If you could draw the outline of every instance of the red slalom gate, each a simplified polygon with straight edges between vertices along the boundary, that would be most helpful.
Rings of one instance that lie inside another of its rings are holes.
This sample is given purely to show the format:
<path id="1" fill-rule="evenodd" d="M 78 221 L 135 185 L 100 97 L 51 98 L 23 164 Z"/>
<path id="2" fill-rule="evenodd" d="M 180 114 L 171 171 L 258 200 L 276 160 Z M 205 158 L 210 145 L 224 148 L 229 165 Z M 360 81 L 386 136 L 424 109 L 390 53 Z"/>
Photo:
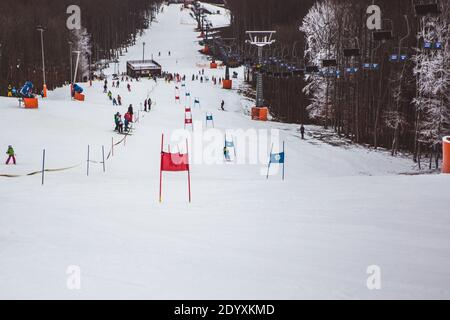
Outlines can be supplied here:
<path id="1" fill-rule="evenodd" d="M 189 202 L 191 202 L 191 190 L 190 173 L 188 141 L 186 138 L 186 154 L 176 153 L 164 152 L 164 135 L 162 135 L 161 152 L 160 180 L 159 201 L 161 204 L 162 200 L 162 183 L 163 177 L 162 172 L 188 172 L 188 190 Z M 170 151 L 170 144 L 169 149 Z"/>

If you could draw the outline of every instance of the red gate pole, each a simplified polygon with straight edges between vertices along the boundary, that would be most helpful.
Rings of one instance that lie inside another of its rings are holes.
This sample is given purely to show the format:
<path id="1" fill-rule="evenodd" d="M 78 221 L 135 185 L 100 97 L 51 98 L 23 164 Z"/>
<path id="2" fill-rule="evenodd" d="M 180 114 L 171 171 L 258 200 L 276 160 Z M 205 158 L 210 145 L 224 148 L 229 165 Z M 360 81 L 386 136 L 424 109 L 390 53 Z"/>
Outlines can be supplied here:
<path id="1" fill-rule="evenodd" d="M 188 187 L 189 199 L 189 203 L 191 203 L 191 189 L 190 172 L 190 164 L 188 164 Z M 189 151 L 188 146 L 189 148 L 188 141 L 186 138 L 187 155 L 187 159 L 189 163 Z"/>
<path id="2" fill-rule="evenodd" d="M 164 135 L 165 134 L 162 134 L 161 151 L 161 156 L 160 173 L 160 180 L 159 197 L 159 202 L 162 203 L 162 169 L 163 153 Z"/>

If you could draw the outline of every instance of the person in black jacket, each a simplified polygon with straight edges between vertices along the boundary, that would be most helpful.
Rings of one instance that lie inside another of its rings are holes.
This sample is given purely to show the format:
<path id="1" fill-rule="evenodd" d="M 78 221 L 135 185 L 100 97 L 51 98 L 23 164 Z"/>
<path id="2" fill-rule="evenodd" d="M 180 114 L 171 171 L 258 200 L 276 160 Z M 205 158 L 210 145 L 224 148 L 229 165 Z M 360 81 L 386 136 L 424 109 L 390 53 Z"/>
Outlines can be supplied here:
<path id="1" fill-rule="evenodd" d="M 305 128 L 303 124 L 302 124 L 300 128 L 301 138 L 303 140 L 304 140 Z"/>

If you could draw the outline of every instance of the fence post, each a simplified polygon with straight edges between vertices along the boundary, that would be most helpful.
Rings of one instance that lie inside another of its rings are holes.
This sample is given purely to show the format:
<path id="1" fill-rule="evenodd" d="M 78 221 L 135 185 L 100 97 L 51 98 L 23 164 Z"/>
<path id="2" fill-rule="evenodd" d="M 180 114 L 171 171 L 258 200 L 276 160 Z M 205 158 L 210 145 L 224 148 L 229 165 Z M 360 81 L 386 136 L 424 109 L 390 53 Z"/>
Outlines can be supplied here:
<path id="1" fill-rule="evenodd" d="M 87 176 L 89 176 L 89 172 L 90 160 L 90 146 L 88 145 L 87 160 Z"/>
<path id="2" fill-rule="evenodd" d="M 106 172 L 105 163 L 105 154 L 104 147 L 102 144 L 102 150 L 103 166 L 103 170 L 104 174 Z"/>
<path id="3" fill-rule="evenodd" d="M 43 154 L 42 169 L 42 178 L 41 183 L 43 187 L 44 184 L 45 168 L 45 149 L 43 149 Z"/>

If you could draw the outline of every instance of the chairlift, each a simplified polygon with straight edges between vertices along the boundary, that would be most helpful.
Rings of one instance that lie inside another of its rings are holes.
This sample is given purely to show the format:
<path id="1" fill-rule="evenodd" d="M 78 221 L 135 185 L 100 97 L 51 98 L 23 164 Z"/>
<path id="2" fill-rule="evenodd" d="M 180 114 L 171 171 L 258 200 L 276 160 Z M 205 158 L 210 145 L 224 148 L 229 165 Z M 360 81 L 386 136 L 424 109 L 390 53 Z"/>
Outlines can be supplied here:
<path id="1" fill-rule="evenodd" d="M 358 37 L 353 38 L 356 42 L 356 46 L 352 47 L 345 48 L 343 49 L 344 57 L 357 57 L 361 55 L 359 41 Z"/>
<path id="2" fill-rule="evenodd" d="M 413 3 L 416 15 L 419 16 L 440 15 L 441 13 L 439 6 L 438 0 L 413 0 Z"/>
<path id="3" fill-rule="evenodd" d="M 360 50 L 359 48 L 348 48 L 343 50 L 344 52 L 344 57 L 354 57 L 359 56 L 361 55 Z"/>
<path id="4" fill-rule="evenodd" d="M 345 73 L 352 75 L 358 73 L 359 69 L 358 67 L 348 67 L 346 68 L 345 69 Z"/>
<path id="5" fill-rule="evenodd" d="M 383 20 L 385 21 L 389 21 L 391 25 L 391 28 L 386 28 L 378 30 L 373 31 L 373 39 L 376 41 L 383 41 L 392 40 L 393 38 L 393 25 L 392 20 L 388 19 Z"/>
<path id="6" fill-rule="evenodd" d="M 337 65 L 337 60 L 335 59 L 323 59 L 322 62 L 322 67 L 336 67 Z"/>
<path id="7" fill-rule="evenodd" d="M 321 71 L 320 70 L 320 75 L 325 78 L 340 78 L 341 74 L 342 73 L 338 70 L 334 69 L 326 69 Z"/>
<path id="8" fill-rule="evenodd" d="M 305 72 L 306 74 L 319 73 L 319 71 L 320 71 L 318 66 L 314 65 L 309 65 L 311 66 L 306 66 L 305 68 Z"/>
<path id="9" fill-rule="evenodd" d="M 363 65 L 363 69 L 366 70 L 370 70 L 372 71 L 379 70 L 380 66 L 380 64 L 378 63 L 364 63 Z"/>
<path id="10" fill-rule="evenodd" d="M 405 52 L 407 52 L 407 48 L 403 48 L 394 48 L 394 51 L 395 53 L 389 55 L 389 61 L 392 62 L 405 62 L 409 59 L 409 55 Z"/>
<path id="11" fill-rule="evenodd" d="M 433 50 L 441 50 L 443 49 L 443 45 L 441 41 L 431 42 L 433 41 L 425 41 L 423 47 L 424 45 L 424 49 Z"/>

